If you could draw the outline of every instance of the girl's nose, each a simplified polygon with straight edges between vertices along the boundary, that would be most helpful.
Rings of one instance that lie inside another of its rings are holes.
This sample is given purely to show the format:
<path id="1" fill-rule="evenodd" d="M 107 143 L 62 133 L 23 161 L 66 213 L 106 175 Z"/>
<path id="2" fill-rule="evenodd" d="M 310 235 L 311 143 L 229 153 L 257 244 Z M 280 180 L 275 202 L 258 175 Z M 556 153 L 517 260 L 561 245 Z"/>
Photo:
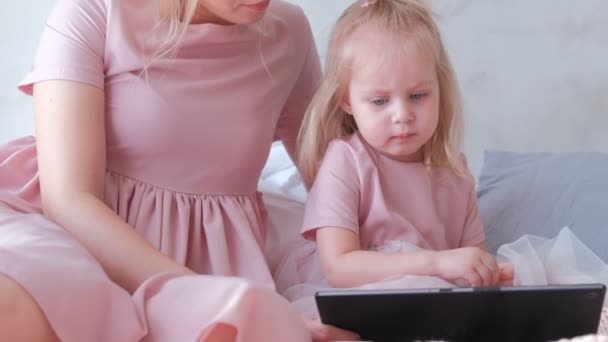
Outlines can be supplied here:
<path id="1" fill-rule="evenodd" d="M 394 112 L 393 117 L 393 122 L 399 124 L 407 124 L 411 123 L 415 120 L 415 116 L 413 112 L 408 109 L 407 106 L 401 106 L 397 107 Z"/>

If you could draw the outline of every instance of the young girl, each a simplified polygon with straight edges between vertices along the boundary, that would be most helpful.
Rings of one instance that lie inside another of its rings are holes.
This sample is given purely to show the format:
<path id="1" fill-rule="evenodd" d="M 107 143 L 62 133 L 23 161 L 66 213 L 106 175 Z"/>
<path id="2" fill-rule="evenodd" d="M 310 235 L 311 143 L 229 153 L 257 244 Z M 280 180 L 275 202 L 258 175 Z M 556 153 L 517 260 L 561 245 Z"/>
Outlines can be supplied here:
<path id="1" fill-rule="evenodd" d="M 310 106 L 300 136 L 300 165 L 305 183 L 314 183 L 308 197 L 302 231 L 305 238 L 316 241 L 324 276 L 332 287 L 352 287 L 407 276 L 436 277 L 431 285 L 450 286 L 454 284 L 472 286 L 489 286 L 510 281 L 510 274 L 501 270 L 494 257 L 485 251 L 483 230 L 478 213 L 474 183 L 460 150 L 463 120 L 457 84 L 437 27 L 423 1 L 408 0 L 358 1 L 345 11 L 335 27 L 330 46 L 325 79 Z"/>
<path id="2" fill-rule="evenodd" d="M 474 183 L 460 149 L 463 126 L 463 117 L 457 82 L 436 25 L 424 0 L 369 0 L 355 2 L 339 19 L 331 37 L 325 77 L 306 114 L 299 141 L 300 167 L 305 183 L 313 184 L 307 199 L 302 231 L 304 238 L 317 242 L 303 245 L 280 265 L 277 275 L 279 289 L 305 313 L 316 316 L 312 293 L 326 286 L 346 288 L 358 287 L 373 288 L 488 286 L 513 284 L 515 273 L 511 262 L 500 264 L 485 250 L 483 229 L 478 212 Z"/>
<path id="3" fill-rule="evenodd" d="M 266 212 L 257 184 L 273 139 L 280 139 L 293 152 L 302 117 L 320 77 L 318 58 L 307 19 L 298 7 L 279 0 L 59 0 L 47 21 L 33 68 L 19 88 L 34 97 L 37 136 L 16 140 L 0 148 L 0 330 L 5 341 L 272 341 L 311 341 L 311 335 L 300 316 L 276 293 L 264 254 Z M 343 339 L 354 336 L 308 321 L 313 338 L 320 340 Z"/>

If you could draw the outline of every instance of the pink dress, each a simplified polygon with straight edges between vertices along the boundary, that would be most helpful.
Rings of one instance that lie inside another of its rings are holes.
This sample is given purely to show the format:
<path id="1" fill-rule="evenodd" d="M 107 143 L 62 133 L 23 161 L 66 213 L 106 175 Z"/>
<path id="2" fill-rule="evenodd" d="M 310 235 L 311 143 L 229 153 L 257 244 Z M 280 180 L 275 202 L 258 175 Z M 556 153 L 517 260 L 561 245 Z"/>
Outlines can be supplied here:
<path id="1" fill-rule="evenodd" d="M 391 159 L 377 152 L 363 141 L 358 133 L 348 138 L 335 140 L 330 143 L 313 186 L 308 196 L 303 222 L 302 233 L 306 239 L 314 241 L 316 230 L 321 227 L 331 226 L 349 230 L 358 235 L 363 249 L 387 252 L 408 251 L 419 249 L 443 250 L 477 245 L 485 241 L 483 228 L 478 212 L 474 180 L 458 176 L 446 168 L 428 169 L 423 163 L 405 163 Z M 306 312 L 312 314 L 315 309 L 311 307 L 310 296 L 320 288 L 329 286 L 323 274 L 315 244 L 309 241 L 300 243 L 295 252 L 287 255 L 277 272 L 277 285 L 280 292 Z M 403 277 L 396 275 L 381 283 L 371 284 L 365 287 L 445 287 L 453 285 L 434 277 Z"/>
<path id="2" fill-rule="evenodd" d="M 142 56 L 155 52 L 167 33 L 164 24 L 157 25 L 158 3 L 153 1 L 91 0 L 60 0 L 47 20 L 33 68 L 19 87 L 24 92 L 31 95 L 33 83 L 46 80 L 73 80 L 105 89 L 106 107 L 107 171 L 105 181 L 105 203 L 160 251 L 205 276 L 177 277 L 162 273 L 143 283 L 133 296 L 111 282 L 98 263 L 67 232 L 42 215 L 34 137 L 23 138 L 0 147 L 0 271 L 14 279 L 34 297 L 61 341 L 194 341 L 211 323 L 224 322 L 237 326 L 240 341 L 309 341 L 310 335 L 291 306 L 274 292 L 274 284 L 263 253 L 265 235 L 266 211 L 256 185 L 273 140 L 295 141 L 303 114 L 322 73 L 308 22 L 299 8 L 279 0 L 273 1 L 262 24 L 252 26 L 190 25 L 176 54 L 154 59 Z"/>
<path id="3" fill-rule="evenodd" d="M 446 168 L 429 169 L 422 163 L 409 163 L 393 160 L 377 152 L 363 141 L 357 133 L 345 140 L 334 140 L 329 146 L 307 201 L 302 230 L 305 239 L 314 240 L 316 230 L 320 227 L 332 226 L 347 229 L 359 235 L 362 248 L 368 250 L 376 250 L 388 247 L 392 242 L 406 242 L 423 249 L 442 250 L 477 245 L 485 241 L 483 228 L 478 212 L 474 180 L 460 177 Z"/>

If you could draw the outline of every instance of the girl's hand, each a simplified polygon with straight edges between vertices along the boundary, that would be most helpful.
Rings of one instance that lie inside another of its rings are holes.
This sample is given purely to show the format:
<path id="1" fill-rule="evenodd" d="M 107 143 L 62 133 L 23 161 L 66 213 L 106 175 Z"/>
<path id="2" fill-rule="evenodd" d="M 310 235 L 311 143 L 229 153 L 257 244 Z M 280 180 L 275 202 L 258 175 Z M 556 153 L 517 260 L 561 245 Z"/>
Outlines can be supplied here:
<path id="1" fill-rule="evenodd" d="M 497 285 L 502 286 L 512 286 L 514 281 L 514 268 L 513 264 L 509 263 L 503 263 L 498 265 L 499 269 L 499 280 Z"/>
<path id="2" fill-rule="evenodd" d="M 477 247 L 467 247 L 437 252 L 435 263 L 436 273 L 439 277 L 443 278 L 460 286 L 465 285 L 474 287 L 489 286 L 496 286 L 500 280 L 500 270 L 497 264 L 494 256 Z"/>
<path id="3" fill-rule="evenodd" d="M 319 319 L 311 319 L 303 316 L 304 321 L 308 328 L 311 333 L 314 342 L 346 341 L 359 341 L 360 337 L 356 334 L 352 332 L 340 329 L 332 326 L 326 325 L 321 323 Z"/>

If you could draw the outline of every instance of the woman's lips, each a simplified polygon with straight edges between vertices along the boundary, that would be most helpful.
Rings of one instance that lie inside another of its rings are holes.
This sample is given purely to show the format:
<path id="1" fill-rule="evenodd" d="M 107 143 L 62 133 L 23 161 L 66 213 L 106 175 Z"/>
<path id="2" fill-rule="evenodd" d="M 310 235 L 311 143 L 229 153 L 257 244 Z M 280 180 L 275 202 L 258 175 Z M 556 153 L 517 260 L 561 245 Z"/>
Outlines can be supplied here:
<path id="1" fill-rule="evenodd" d="M 246 4 L 242 5 L 244 6 L 255 11 L 262 11 L 266 10 L 269 5 L 270 1 L 271 0 L 265 0 L 257 3 L 250 4 Z"/>

